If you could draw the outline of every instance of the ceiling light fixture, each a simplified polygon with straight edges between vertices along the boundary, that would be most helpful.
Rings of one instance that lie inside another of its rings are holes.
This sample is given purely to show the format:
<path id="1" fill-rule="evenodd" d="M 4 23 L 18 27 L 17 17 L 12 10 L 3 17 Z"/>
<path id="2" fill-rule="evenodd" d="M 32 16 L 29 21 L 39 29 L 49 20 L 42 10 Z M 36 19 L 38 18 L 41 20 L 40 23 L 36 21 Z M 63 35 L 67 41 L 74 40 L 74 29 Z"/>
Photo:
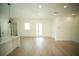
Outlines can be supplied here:
<path id="1" fill-rule="evenodd" d="M 76 15 L 77 14 L 72 14 L 72 16 Z"/>
<path id="2" fill-rule="evenodd" d="M 58 14 L 53 14 L 56 15 Z"/>
<path id="3" fill-rule="evenodd" d="M 39 5 L 38 8 L 42 8 L 42 5 Z"/>
<path id="4" fill-rule="evenodd" d="M 67 5 L 64 5 L 64 8 L 67 8 Z"/>
<path id="5" fill-rule="evenodd" d="M 9 19 L 8 23 L 11 23 L 10 11 L 10 7 L 11 5 L 12 4 L 8 3 L 9 7 Z"/>

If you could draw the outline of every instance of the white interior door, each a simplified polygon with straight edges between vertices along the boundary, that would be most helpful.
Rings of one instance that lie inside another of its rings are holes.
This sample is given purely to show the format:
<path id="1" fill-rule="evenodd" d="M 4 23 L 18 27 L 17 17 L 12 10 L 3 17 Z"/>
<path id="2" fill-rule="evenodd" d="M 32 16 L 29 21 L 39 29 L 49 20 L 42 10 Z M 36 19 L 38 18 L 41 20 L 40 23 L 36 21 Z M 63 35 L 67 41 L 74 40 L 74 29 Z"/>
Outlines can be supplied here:
<path id="1" fill-rule="evenodd" d="M 42 30 L 42 24 L 36 24 L 36 36 L 42 36 L 43 35 Z"/>

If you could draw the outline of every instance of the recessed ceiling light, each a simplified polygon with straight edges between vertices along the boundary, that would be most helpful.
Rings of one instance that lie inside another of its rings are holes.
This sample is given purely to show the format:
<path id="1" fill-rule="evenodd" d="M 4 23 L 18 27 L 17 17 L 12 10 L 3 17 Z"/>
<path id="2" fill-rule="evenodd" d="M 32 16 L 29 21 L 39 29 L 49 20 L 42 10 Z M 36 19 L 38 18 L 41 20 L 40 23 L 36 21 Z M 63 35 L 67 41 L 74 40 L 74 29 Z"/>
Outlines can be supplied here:
<path id="1" fill-rule="evenodd" d="M 76 15 L 77 14 L 72 14 L 72 16 Z"/>
<path id="2" fill-rule="evenodd" d="M 42 5 L 39 5 L 38 8 L 42 8 Z"/>
<path id="3" fill-rule="evenodd" d="M 64 8 L 67 8 L 67 5 L 64 5 Z"/>
<path id="4" fill-rule="evenodd" d="M 53 14 L 56 15 L 58 14 Z"/>

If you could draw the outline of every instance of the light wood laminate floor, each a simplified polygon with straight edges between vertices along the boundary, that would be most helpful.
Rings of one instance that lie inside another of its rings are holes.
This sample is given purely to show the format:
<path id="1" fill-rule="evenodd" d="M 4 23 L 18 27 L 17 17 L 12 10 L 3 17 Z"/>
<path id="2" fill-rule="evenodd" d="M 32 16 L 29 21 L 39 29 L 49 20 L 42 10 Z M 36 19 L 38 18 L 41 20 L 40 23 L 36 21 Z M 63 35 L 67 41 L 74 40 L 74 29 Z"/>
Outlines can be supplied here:
<path id="1" fill-rule="evenodd" d="M 48 38 L 36 37 L 38 38 L 30 37 L 25 37 L 27 38 L 22 38 L 21 41 L 21 47 L 18 47 L 11 52 L 8 56 L 78 56 L 79 54 L 79 44 L 75 42 L 71 41 L 56 41 L 52 38 Z"/>

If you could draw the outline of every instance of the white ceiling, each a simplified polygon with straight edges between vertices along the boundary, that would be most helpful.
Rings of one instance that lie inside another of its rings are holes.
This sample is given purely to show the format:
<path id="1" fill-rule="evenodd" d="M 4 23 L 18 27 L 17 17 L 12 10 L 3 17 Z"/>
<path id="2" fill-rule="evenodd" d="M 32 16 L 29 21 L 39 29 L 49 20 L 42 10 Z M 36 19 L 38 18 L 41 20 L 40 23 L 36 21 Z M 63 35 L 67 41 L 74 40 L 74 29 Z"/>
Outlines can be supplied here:
<path id="1" fill-rule="evenodd" d="M 10 7 L 11 9 L 11 16 L 14 17 L 18 17 L 31 18 L 51 18 L 57 16 L 61 16 L 59 15 L 64 16 L 62 15 L 67 16 L 72 16 L 72 13 L 78 15 L 79 13 L 79 4 L 73 4 L 69 3 L 71 4 L 68 4 L 64 3 L 66 4 L 58 3 L 15 3 L 10 5 L 12 6 Z M 42 8 L 38 8 L 39 5 L 42 5 Z M 64 4 L 65 5 L 69 6 L 66 8 L 64 8 Z M 54 15 L 54 13 L 57 13 L 57 15 Z"/>

